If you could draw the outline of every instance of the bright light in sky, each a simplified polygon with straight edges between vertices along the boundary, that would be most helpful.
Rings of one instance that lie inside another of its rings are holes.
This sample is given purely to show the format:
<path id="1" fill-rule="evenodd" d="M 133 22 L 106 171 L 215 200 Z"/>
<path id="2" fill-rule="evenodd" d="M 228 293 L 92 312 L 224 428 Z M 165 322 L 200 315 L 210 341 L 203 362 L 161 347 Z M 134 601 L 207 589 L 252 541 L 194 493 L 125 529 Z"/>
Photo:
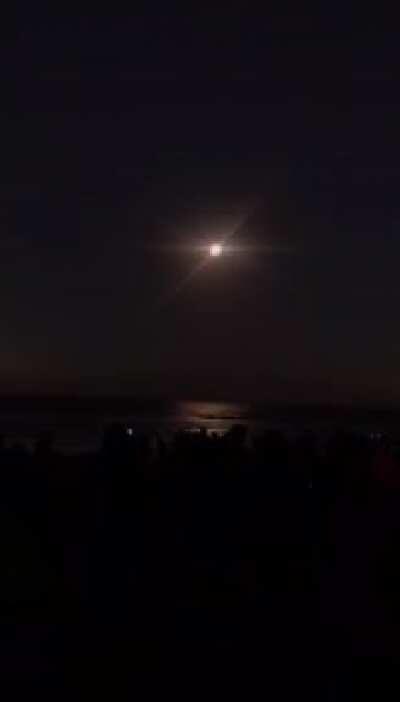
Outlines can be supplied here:
<path id="1" fill-rule="evenodd" d="M 217 257 L 221 256 L 222 252 L 222 245 L 218 243 L 215 243 L 210 246 L 210 256 L 213 257 Z"/>

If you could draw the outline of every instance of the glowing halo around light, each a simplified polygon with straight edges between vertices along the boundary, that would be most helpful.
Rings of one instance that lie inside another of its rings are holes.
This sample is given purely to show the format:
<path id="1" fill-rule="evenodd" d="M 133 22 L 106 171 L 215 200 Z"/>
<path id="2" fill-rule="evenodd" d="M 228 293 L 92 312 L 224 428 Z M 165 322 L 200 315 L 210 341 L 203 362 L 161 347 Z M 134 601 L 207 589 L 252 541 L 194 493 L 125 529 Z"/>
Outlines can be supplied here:
<path id="1" fill-rule="evenodd" d="M 221 256 L 223 252 L 223 248 L 221 244 L 219 243 L 212 243 L 209 249 L 209 252 L 210 256 L 215 258 Z"/>

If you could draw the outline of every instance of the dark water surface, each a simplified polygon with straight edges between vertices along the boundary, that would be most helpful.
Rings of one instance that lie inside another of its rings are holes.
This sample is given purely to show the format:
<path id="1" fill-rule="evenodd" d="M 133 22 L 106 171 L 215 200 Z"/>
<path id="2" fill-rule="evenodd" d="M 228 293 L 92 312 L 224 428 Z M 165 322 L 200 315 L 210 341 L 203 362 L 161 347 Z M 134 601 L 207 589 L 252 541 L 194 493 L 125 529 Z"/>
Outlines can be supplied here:
<path id="1" fill-rule="evenodd" d="M 387 410 L 344 408 L 320 406 L 262 407 L 236 402 L 208 402 L 202 401 L 168 402 L 127 400 L 35 400 L 25 401 L 0 402 L 0 433 L 8 445 L 18 442 L 31 448 L 40 432 L 50 431 L 54 434 L 56 447 L 65 452 L 72 453 L 99 448 L 104 427 L 115 421 L 122 422 L 139 434 L 158 434 L 168 439 L 175 432 L 181 430 L 205 429 L 209 432 L 224 433 L 235 423 L 245 424 L 251 435 L 261 434 L 265 429 L 278 429 L 289 435 L 309 430 L 323 436 L 339 428 L 364 432 L 380 432 L 389 434 L 395 441 L 400 440 L 400 410 Z"/>

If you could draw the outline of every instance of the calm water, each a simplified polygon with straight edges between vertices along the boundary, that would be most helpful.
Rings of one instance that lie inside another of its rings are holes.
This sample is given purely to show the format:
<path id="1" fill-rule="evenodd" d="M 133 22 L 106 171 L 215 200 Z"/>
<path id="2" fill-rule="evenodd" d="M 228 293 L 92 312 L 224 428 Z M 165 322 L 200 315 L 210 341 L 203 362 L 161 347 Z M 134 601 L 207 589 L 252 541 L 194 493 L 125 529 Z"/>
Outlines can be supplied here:
<path id="1" fill-rule="evenodd" d="M 156 404 L 131 410 L 125 408 L 118 410 L 107 410 L 68 408 L 59 407 L 51 410 L 26 410 L 0 411 L 0 432 L 8 445 L 20 441 L 31 448 L 40 432 L 51 430 L 54 434 L 57 446 L 60 450 L 71 452 L 97 449 L 101 444 L 101 438 L 105 427 L 112 422 L 121 422 L 133 428 L 139 434 L 150 434 L 159 433 L 167 438 L 177 431 L 201 428 L 221 433 L 226 431 L 235 423 L 244 421 L 248 424 L 249 407 L 238 404 L 195 402 L 183 402 L 160 406 Z"/>
<path id="2" fill-rule="evenodd" d="M 252 435 L 256 435 L 268 428 L 281 430 L 290 435 L 309 429 L 325 435 L 338 427 L 369 432 L 379 431 L 390 434 L 393 439 L 400 440 L 400 411 L 383 412 L 359 410 L 340 410 L 297 407 L 258 409 L 249 405 L 238 403 L 206 402 L 180 402 L 161 405 L 156 403 L 133 409 L 121 408 L 109 410 L 95 408 L 83 409 L 77 405 L 67 408 L 59 406 L 55 409 L 30 409 L 25 411 L 14 407 L 12 411 L 1 409 L 0 414 L 0 433 L 9 445 L 18 441 L 31 448 L 40 432 L 50 430 L 54 433 L 57 449 L 70 453 L 99 448 L 104 427 L 114 421 L 122 422 L 138 433 L 153 434 L 157 432 L 168 439 L 175 431 L 203 428 L 211 432 L 223 433 L 237 422 L 245 424 Z"/>

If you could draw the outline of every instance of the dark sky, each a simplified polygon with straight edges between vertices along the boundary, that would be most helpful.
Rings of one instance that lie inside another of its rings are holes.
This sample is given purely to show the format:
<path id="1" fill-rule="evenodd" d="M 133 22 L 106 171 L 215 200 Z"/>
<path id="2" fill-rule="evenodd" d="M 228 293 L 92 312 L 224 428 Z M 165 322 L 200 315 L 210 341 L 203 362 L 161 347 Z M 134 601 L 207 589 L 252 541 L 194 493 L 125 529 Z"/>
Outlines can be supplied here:
<path id="1" fill-rule="evenodd" d="M 1 149 L 0 318 L 1 329 L 0 386 L 7 390 L 122 391 L 181 396 L 238 397 L 262 399 L 355 399 L 388 401 L 400 399 L 400 330 L 398 322 L 400 227 L 399 170 L 400 144 L 396 25 L 334 7 L 307 14 L 303 9 L 253 14 L 237 5 L 198 12 L 166 3 L 129 16 L 41 16 L 33 9 L 2 25 L 1 59 L 2 71 Z M 197 247 L 227 236 L 235 252 L 199 268 L 204 256 Z"/>

